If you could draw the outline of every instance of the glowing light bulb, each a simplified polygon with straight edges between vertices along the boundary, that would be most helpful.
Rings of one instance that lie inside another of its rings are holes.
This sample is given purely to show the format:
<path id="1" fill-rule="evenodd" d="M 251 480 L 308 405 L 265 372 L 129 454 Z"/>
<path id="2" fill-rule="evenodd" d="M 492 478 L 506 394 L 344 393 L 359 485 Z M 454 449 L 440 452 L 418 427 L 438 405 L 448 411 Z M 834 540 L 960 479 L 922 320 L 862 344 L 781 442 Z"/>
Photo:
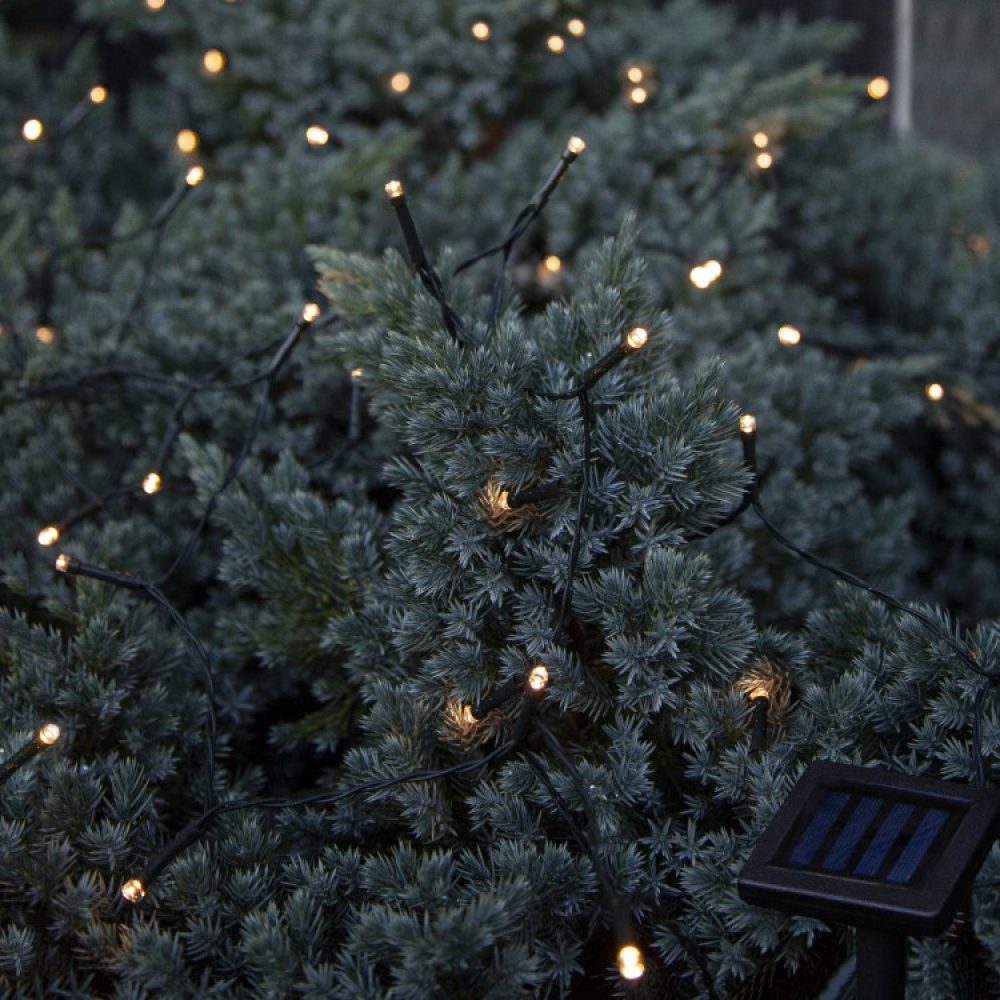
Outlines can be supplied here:
<path id="1" fill-rule="evenodd" d="M 352 380 L 356 381 L 362 378 L 364 374 L 364 369 L 359 366 L 355 366 L 350 371 L 350 376 Z"/>
<path id="2" fill-rule="evenodd" d="M 320 309 L 317 303 L 311 302 L 307 302 L 303 308 L 302 315 L 302 319 L 306 322 L 312 323 L 317 319 L 320 314 Z"/>
<path id="3" fill-rule="evenodd" d="M 165 6 L 166 0 L 146 0 L 146 5 L 149 10 L 154 11 L 159 11 Z"/>
<path id="4" fill-rule="evenodd" d="M 548 686 L 549 680 L 549 673 L 547 669 L 544 665 L 539 664 L 532 668 L 528 676 L 528 685 L 531 690 L 535 692 L 541 692 Z"/>
<path id="5" fill-rule="evenodd" d="M 217 74 L 222 72 L 225 68 L 227 64 L 227 59 L 224 53 L 218 49 L 213 48 L 206 51 L 203 55 L 202 60 L 202 64 L 206 72 L 210 74 Z"/>
<path id="6" fill-rule="evenodd" d="M 721 264 L 718 260 L 712 259 L 708 259 L 703 265 L 704 270 L 710 281 L 715 281 L 722 275 L 723 269 Z"/>
<path id="7" fill-rule="evenodd" d="M 785 324 L 778 328 L 777 335 L 780 343 L 787 346 L 793 346 L 798 344 L 801 339 L 801 331 L 793 325 Z"/>
<path id="8" fill-rule="evenodd" d="M 176 134 L 175 141 L 176 147 L 183 153 L 191 153 L 199 146 L 200 140 L 199 136 L 194 130 L 188 129 L 183 129 Z"/>
<path id="9" fill-rule="evenodd" d="M 925 386 L 925 394 L 928 399 L 935 402 L 942 400 L 945 394 L 943 386 L 938 383 L 930 383 Z"/>
<path id="10" fill-rule="evenodd" d="M 867 93 L 872 100 L 880 100 L 886 97 L 890 90 L 890 81 L 884 76 L 876 76 L 870 80 L 867 86 Z"/>
<path id="11" fill-rule="evenodd" d="M 639 84 L 644 80 L 645 72 L 641 66 L 637 65 L 632 65 L 626 69 L 626 77 L 628 81 L 634 84 Z"/>
<path id="12" fill-rule="evenodd" d="M 24 139 L 30 142 L 36 141 L 42 136 L 44 129 L 43 123 L 38 119 L 28 119 L 23 125 L 21 131 Z"/>
<path id="13" fill-rule="evenodd" d="M 573 36 L 579 38 L 584 36 L 586 32 L 586 23 L 580 18 L 572 18 L 567 23 L 567 31 Z"/>
<path id="14" fill-rule="evenodd" d="M 195 187 L 204 179 L 205 171 L 203 167 L 199 165 L 195 165 L 188 170 L 185 176 L 185 181 L 188 186 Z"/>
<path id="15" fill-rule="evenodd" d="M 38 742 L 44 745 L 49 746 L 55 743 L 59 738 L 61 734 L 60 727 L 54 723 L 46 723 L 39 731 L 37 735 Z"/>
<path id="16" fill-rule="evenodd" d="M 51 326 L 43 325 L 37 328 L 35 332 L 36 339 L 41 343 L 46 344 L 50 344 L 54 342 L 55 338 L 55 331 Z"/>
<path id="17" fill-rule="evenodd" d="M 484 21 L 478 21 L 471 26 L 470 30 L 473 37 L 480 41 L 485 41 L 489 39 L 491 31 L 489 25 Z"/>
<path id="18" fill-rule="evenodd" d="M 755 158 L 755 163 L 758 168 L 764 170 L 768 169 L 772 166 L 774 161 L 771 153 L 765 151 L 757 154 Z"/>
<path id="19" fill-rule="evenodd" d="M 145 493 L 151 495 L 157 493 L 161 488 L 162 481 L 160 476 L 156 471 L 152 471 L 147 474 L 143 480 L 142 487 Z"/>
<path id="20" fill-rule="evenodd" d="M 311 145 L 325 145 L 329 142 L 330 136 L 328 131 L 320 125 L 310 125 L 305 132 L 306 141 Z"/>
<path id="21" fill-rule="evenodd" d="M 410 75 L 402 70 L 393 74 L 389 81 L 389 85 L 393 92 L 400 94 L 406 93 L 410 89 L 412 82 Z"/>
<path id="22" fill-rule="evenodd" d="M 67 573 L 70 565 L 70 558 L 66 553 L 62 553 L 56 558 L 55 567 L 58 572 Z"/>
<path id="23" fill-rule="evenodd" d="M 550 52 L 554 54 L 562 54 L 566 48 L 566 44 L 565 40 L 561 35 L 553 34 L 546 41 L 546 45 Z"/>
<path id="24" fill-rule="evenodd" d="M 758 131 L 753 134 L 752 139 L 753 145 L 760 149 L 766 148 L 769 144 L 769 136 L 764 131 Z"/>
<path id="25" fill-rule="evenodd" d="M 644 346 L 648 338 L 648 331 L 644 328 L 640 327 L 636 327 L 628 333 L 625 339 L 625 343 L 630 350 L 634 351 Z"/>
<path id="26" fill-rule="evenodd" d="M 583 152 L 586 147 L 585 141 L 580 136 L 571 136 L 567 143 L 567 150 L 574 155 L 578 155 Z"/>
<path id="27" fill-rule="evenodd" d="M 48 525 L 41 530 L 37 537 L 38 544 L 44 547 L 48 547 L 54 544 L 60 538 L 60 531 L 58 527 L 54 525 Z"/>
<path id="28" fill-rule="evenodd" d="M 622 977 L 629 980 L 639 979 L 644 973 L 645 967 L 642 954 L 638 947 L 632 944 L 627 944 L 620 948 L 618 954 L 618 968 Z"/>
<path id="29" fill-rule="evenodd" d="M 556 255 L 552 254 L 545 257 L 542 262 L 543 269 L 551 274 L 558 273 L 562 267 L 562 260 Z"/>
<path id="30" fill-rule="evenodd" d="M 121 892 L 122 896 L 129 902 L 134 904 L 139 902 L 145 897 L 145 889 L 140 879 L 136 878 L 132 878 L 122 885 Z"/>
<path id="31" fill-rule="evenodd" d="M 756 432 L 756 419 L 754 415 L 750 414 L 742 414 L 739 419 L 739 427 L 742 434 L 752 434 Z"/>
<path id="32" fill-rule="evenodd" d="M 646 102 L 649 96 L 648 90 L 645 87 L 637 86 L 630 89 L 629 94 L 629 101 L 633 104 L 640 105 Z"/>
<path id="33" fill-rule="evenodd" d="M 396 199 L 402 197 L 404 193 L 402 183 L 397 180 L 392 180 L 385 185 L 385 190 L 390 199 Z"/>
<path id="34" fill-rule="evenodd" d="M 89 98 L 94 105 L 99 105 L 105 102 L 109 93 L 105 87 L 99 85 L 91 88 L 89 92 Z"/>

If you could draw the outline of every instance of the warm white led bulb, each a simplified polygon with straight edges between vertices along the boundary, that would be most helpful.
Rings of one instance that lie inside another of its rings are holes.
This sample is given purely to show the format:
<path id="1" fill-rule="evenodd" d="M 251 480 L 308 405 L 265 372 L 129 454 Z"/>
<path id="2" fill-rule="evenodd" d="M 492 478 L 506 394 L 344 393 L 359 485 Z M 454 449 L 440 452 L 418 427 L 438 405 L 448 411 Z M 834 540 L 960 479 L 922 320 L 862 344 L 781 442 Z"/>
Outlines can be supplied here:
<path id="1" fill-rule="evenodd" d="M 645 71 L 640 65 L 631 65 L 626 71 L 626 77 L 628 81 L 634 84 L 638 84 L 642 82 L 645 76 Z"/>
<path id="2" fill-rule="evenodd" d="M 89 98 L 93 104 L 98 105 L 103 103 L 107 100 L 108 92 L 105 87 L 99 85 L 91 88 L 89 92 Z"/>
<path id="3" fill-rule="evenodd" d="M 942 400 L 945 394 L 945 391 L 942 385 L 938 383 L 930 383 L 925 386 L 925 394 L 928 399 L 935 402 Z"/>
<path id="4" fill-rule="evenodd" d="M 410 89 L 412 81 L 410 75 L 402 70 L 392 75 L 389 81 L 389 85 L 393 92 L 400 94 L 406 93 Z"/>
<path id="5" fill-rule="evenodd" d="M 52 344 L 55 339 L 55 330 L 50 325 L 42 325 L 37 328 L 35 332 L 36 339 L 41 343 L 46 344 Z"/>
<path id="6" fill-rule="evenodd" d="M 144 477 L 142 485 L 144 492 L 150 495 L 157 493 L 161 488 L 162 483 L 160 475 L 156 471 L 151 471 Z"/>
<path id="7" fill-rule="evenodd" d="M 55 566 L 56 570 L 63 573 L 68 572 L 70 564 L 70 558 L 66 553 L 62 553 L 56 558 Z"/>
<path id="8" fill-rule="evenodd" d="M 890 82 L 885 76 L 877 76 L 870 80 L 867 86 L 867 92 L 870 98 L 874 100 L 880 100 L 886 97 L 890 90 Z"/>
<path id="9" fill-rule="evenodd" d="M 392 180 L 385 185 L 385 190 L 390 199 L 396 199 L 402 197 L 404 193 L 402 183 L 398 180 Z"/>
<path id="10" fill-rule="evenodd" d="M 720 261 L 713 259 L 709 259 L 702 265 L 704 270 L 710 281 L 716 281 L 721 275 L 723 270 Z"/>
<path id="11" fill-rule="evenodd" d="M 755 156 L 755 164 L 759 169 L 764 170 L 771 168 L 774 162 L 772 154 L 763 150 Z"/>
<path id="12" fill-rule="evenodd" d="M 586 147 L 585 141 L 580 136 L 571 136 L 567 143 L 567 150 L 574 155 L 578 155 L 583 152 Z"/>
<path id="13" fill-rule="evenodd" d="M 480 41 L 485 41 L 489 39 L 491 30 L 488 24 L 484 21 L 478 21 L 471 26 L 470 30 L 473 37 Z"/>
<path id="14" fill-rule="evenodd" d="M 54 525 L 48 525 L 41 530 L 37 537 L 38 544 L 44 547 L 48 547 L 54 544 L 60 538 L 60 531 L 58 527 Z"/>
<path id="15" fill-rule="evenodd" d="M 648 331 L 644 328 L 640 327 L 636 327 L 627 334 L 625 341 L 628 348 L 633 351 L 638 349 L 646 344 L 648 337 Z"/>
<path id="16" fill-rule="evenodd" d="M 39 731 L 37 735 L 38 742 L 46 746 L 52 745 L 59 739 L 61 732 L 60 727 L 54 723 L 46 723 Z"/>
<path id="17" fill-rule="evenodd" d="M 175 144 L 180 152 L 185 153 L 190 153 L 197 149 L 201 139 L 193 129 L 182 129 L 175 137 Z"/>
<path id="18" fill-rule="evenodd" d="M 528 686 L 535 692 L 541 692 L 548 686 L 549 680 L 549 673 L 547 669 L 544 665 L 539 664 L 533 667 L 528 676 Z"/>
<path id="19" fill-rule="evenodd" d="M 645 967 L 642 954 L 638 947 L 632 944 L 627 944 L 620 948 L 618 955 L 618 965 L 621 976 L 626 979 L 633 980 L 640 978 L 644 973 Z"/>
<path id="20" fill-rule="evenodd" d="M 579 38 L 584 36 L 586 32 L 586 24 L 582 19 L 577 17 L 569 20 L 567 24 L 567 31 L 573 36 Z"/>
<path id="21" fill-rule="evenodd" d="M 22 135 L 24 139 L 30 142 L 36 141 L 42 136 L 44 129 L 43 123 L 38 119 L 33 118 L 26 121 L 22 127 Z"/>
<path id="22" fill-rule="evenodd" d="M 778 328 L 777 335 L 781 344 L 788 346 L 793 346 L 798 344 L 801 339 L 801 331 L 793 325 L 785 324 Z"/>
<path id="23" fill-rule="evenodd" d="M 769 136 L 764 131 L 758 131 L 753 134 L 752 140 L 753 144 L 759 149 L 763 149 L 767 147 L 769 143 Z"/>
<path id="24" fill-rule="evenodd" d="M 359 366 L 355 366 L 350 371 L 350 375 L 351 379 L 355 381 L 359 380 L 363 377 L 364 373 L 364 369 Z"/>
<path id="25" fill-rule="evenodd" d="M 204 179 L 205 171 L 203 167 L 199 165 L 195 165 L 188 170 L 185 176 L 185 182 L 190 187 L 196 187 Z"/>
<path id="26" fill-rule="evenodd" d="M 221 50 L 213 48 L 206 51 L 203 55 L 202 60 L 202 64 L 206 72 L 213 74 L 221 73 L 225 69 L 227 62 L 226 56 Z"/>
<path id="27" fill-rule="evenodd" d="M 566 44 L 565 39 L 560 35 L 554 34 L 549 36 L 546 42 L 546 45 L 550 52 L 554 54 L 562 54 L 566 48 Z"/>
<path id="28" fill-rule="evenodd" d="M 325 145 L 329 142 L 330 136 L 328 130 L 321 126 L 313 124 L 307 127 L 305 134 L 306 140 L 309 144 L 314 146 Z"/>
<path id="29" fill-rule="evenodd" d="M 648 90 L 644 87 L 640 86 L 635 86 L 629 90 L 629 100 L 632 104 L 637 105 L 643 104 L 648 100 L 649 94 Z"/>
<path id="30" fill-rule="evenodd" d="M 309 302 L 303 306 L 302 317 L 303 321 L 311 323 L 315 321 L 320 314 L 320 309 L 317 303 Z"/>
<path id="31" fill-rule="evenodd" d="M 739 419 L 739 427 L 742 434 L 752 434 L 756 432 L 756 419 L 754 415 L 750 414 L 742 414 Z"/>
<path id="32" fill-rule="evenodd" d="M 124 898 L 131 903 L 138 903 L 145 897 L 145 890 L 141 880 L 137 878 L 133 878 L 124 883 L 121 889 L 121 893 Z"/>

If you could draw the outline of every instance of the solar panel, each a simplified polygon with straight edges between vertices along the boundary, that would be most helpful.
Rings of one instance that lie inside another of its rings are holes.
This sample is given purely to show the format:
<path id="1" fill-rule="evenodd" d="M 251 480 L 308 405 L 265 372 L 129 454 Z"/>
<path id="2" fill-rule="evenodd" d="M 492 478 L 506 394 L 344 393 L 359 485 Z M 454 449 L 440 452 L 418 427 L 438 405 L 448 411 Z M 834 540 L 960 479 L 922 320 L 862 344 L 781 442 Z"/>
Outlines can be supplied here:
<path id="1" fill-rule="evenodd" d="M 818 762 L 807 769 L 761 838 L 738 879 L 738 892 L 749 902 L 807 916 L 910 934 L 939 934 L 946 929 L 1000 828 L 1000 794 L 954 783 L 899 774 L 884 769 Z"/>

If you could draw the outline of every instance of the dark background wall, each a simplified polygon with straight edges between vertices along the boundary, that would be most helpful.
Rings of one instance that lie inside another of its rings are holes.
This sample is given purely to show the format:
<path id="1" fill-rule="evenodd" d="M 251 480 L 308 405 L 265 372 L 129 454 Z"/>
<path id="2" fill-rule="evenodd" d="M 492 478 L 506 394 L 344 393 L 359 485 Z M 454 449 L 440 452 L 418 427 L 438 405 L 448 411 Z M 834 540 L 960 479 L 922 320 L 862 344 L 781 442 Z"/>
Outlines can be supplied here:
<path id="1" fill-rule="evenodd" d="M 913 0 L 913 86 L 911 100 L 913 129 L 919 135 L 962 152 L 981 156 L 1000 157 L 1000 0 Z M 717 0 L 724 5 L 734 7 L 745 20 L 765 12 L 793 11 L 804 21 L 827 18 L 850 20 L 860 26 L 859 40 L 845 56 L 840 69 L 861 75 L 895 77 L 894 0 Z M 899 99 L 898 89 L 887 100 Z"/>

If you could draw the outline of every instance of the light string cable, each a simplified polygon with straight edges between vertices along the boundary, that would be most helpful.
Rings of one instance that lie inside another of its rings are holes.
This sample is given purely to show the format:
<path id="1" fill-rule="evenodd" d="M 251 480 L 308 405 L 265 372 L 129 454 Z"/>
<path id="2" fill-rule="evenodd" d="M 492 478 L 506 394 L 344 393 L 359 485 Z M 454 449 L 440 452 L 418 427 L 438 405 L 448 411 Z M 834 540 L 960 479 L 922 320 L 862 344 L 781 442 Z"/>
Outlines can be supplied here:
<path id="1" fill-rule="evenodd" d="M 430 263 L 407 203 L 402 183 L 396 179 L 385 184 L 385 190 L 396 215 L 404 240 L 411 264 L 427 290 L 439 305 L 446 330 L 459 343 L 467 343 L 468 333 L 465 323 L 450 304 L 439 276 Z"/>
<path id="2" fill-rule="evenodd" d="M 499 745 L 482 757 L 469 761 L 463 761 L 442 769 L 425 769 L 376 780 L 338 791 L 319 792 L 302 797 L 247 798 L 216 803 L 186 825 L 182 830 L 145 864 L 139 876 L 126 882 L 121 893 L 131 902 L 138 902 L 154 879 L 185 849 L 203 836 L 212 820 L 225 813 L 250 809 L 269 810 L 281 810 L 311 807 L 330 808 L 355 796 L 377 792 L 403 784 L 438 781 L 454 775 L 472 772 L 483 768 L 514 750 L 518 742 L 514 739 Z"/>
<path id="3" fill-rule="evenodd" d="M 869 583 L 860 577 L 823 560 L 797 545 L 785 536 L 767 515 L 760 500 L 758 487 L 759 479 L 756 458 L 756 423 L 754 422 L 752 432 L 744 431 L 744 455 L 753 478 L 751 507 L 763 525 L 779 544 L 804 561 L 858 589 L 864 590 L 889 607 L 909 616 L 918 622 L 930 633 L 948 645 L 966 668 L 986 682 L 978 693 L 974 703 L 973 744 L 977 785 L 985 788 L 987 781 L 986 766 L 982 746 L 982 715 L 985 706 L 986 694 L 992 686 L 1000 682 L 1000 670 L 985 669 L 954 636 L 929 615 Z"/>
<path id="4" fill-rule="evenodd" d="M 542 213 L 551 196 L 571 165 L 585 149 L 585 141 L 577 136 L 571 136 L 556 165 L 528 203 L 520 211 L 504 239 L 499 243 L 475 254 L 457 265 L 455 269 L 455 275 L 490 256 L 499 255 L 498 266 L 492 292 L 488 327 L 495 327 L 500 311 L 504 289 L 506 268 L 516 242 Z"/>
<path id="5" fill-rule="evenodd" d="M 55 744 L 61 734 L 60 728 L 57 724 L 49 722 L 41 727 L 30 741 L 22 746 L 9 757 L 0 763 L 0 786 L 6 783 L 14 774 L 28 763 L 44 749 Z"/>
<path id="6" fill-rule="evenodd" d="M 211 660 L 206 648 L 182 615 L 167 599 L 155 583 L 136 577 L 84 562 L 61 553 L 54 564 L 58 572 L 94 579 L 120 588 L 142 593 L 164 610 L 183 635 L 194 651 L 201 667 L 206 691 L 207 710 L 206 723 L 206 807 L 211 807 L 215 799 L 215 753 L 217 734 L 215 710 L 215 691 Z"/>

